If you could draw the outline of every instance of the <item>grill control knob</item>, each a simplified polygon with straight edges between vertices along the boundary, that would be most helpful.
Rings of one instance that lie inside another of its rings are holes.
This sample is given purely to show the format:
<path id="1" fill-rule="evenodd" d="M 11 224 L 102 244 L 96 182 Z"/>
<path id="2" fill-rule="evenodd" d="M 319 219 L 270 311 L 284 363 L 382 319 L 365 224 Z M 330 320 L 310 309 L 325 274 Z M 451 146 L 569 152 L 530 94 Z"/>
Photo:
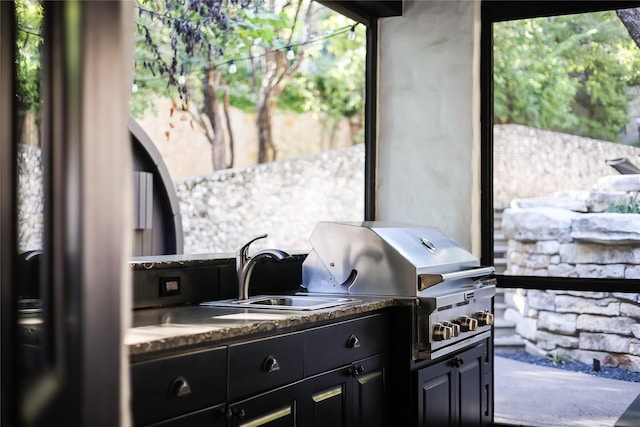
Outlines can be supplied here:
<path id="1" fill-rule="evenodd" d="M 443 325 L 452 329 L 452 337 L 456 337 L 459 335 L 460 331 L 460 325 L 456 323 L 446 321 L 441 323 L 443 324 Z"/>
<path id="2" fill-rule="evenodd" d="M 488 312 L 484 311 L 486 312 L 479 312 L 474 315 L 478 322 L 478 325 L 481 326 L 492 325 L 494 322 L 494 316 L 492 313 Z"/>
<path id="3" fill-rule="evenodd" d="M 452 336 L 452 328 L 444 325 L 445 324 L 439 323 L 435 323 L 437 324 L 434 324 L 433 332 L 433 336 L 434 340 L 439 341 L 450 339 Z"/>
<path id="4" fill-rule="evenodd" d="M 476 330 L 478 325 L 478 321 L 475 319 L 468 316 L 461 316 L 458 321 L 460 325 L 460 330 L 463 332 L 475 331 Z"/>

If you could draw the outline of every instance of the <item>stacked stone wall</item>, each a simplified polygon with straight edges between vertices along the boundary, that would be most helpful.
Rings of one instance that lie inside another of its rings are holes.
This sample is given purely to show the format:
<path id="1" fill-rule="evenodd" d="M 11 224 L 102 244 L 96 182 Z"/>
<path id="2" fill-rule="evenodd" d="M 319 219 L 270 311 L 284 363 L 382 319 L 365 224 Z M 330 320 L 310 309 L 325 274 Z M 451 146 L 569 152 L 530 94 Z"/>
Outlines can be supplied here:
<path id="1" fill-rule="evenodd" d="M 640 175 L 614 175 L 600 178 L 591 193 L 579 196 L 567 192 L 546 198 L 516 199 L 503 213 L 502 230 L 508 242 L 506 275 L 547 276 L 581 278 L 640 279 L 640 215 L 633 213 L 619 213 L 605 212 L 610 204 L 622 200 L 628 201 L 640 188 Z M 596 358 L 601 364 L 640 371 L 640 306 L 638 293 L 617 293 L 604 290 L 597 292 L 578 292 L 526 290 L 511 290 L 505 295 L 509 306 L 504 317 L 516 323 L 516 332 L 526 340 L 528 352 L 564 356 L 586 363 L 592 363 Z"/>
<path id="2" fill-rule="evenodd" d="M 269 236 L 268 245 L 275 245 L 284 249 L 309 250 L 308 238 L 319 220 L 359 221 L 364 218 L 364 145 L 357 145 L 352 147 L 326 152 L 320 155 L 259 165 L 254 167 L 221 171 L 208 175 L 176 182 L 176 189 L 183 225 L 185 253 L 202 253 L 231 252 L 252 237 L 266 232 Z M 263 242 L 256 242 L 256 250 Z"/>
<path id="3" fill-rule="evenodd" d="M 508 207 L 513 199 L 520 198 L 541 197 L 568 190 L 591 191 L 593 184 L 601 177 L 617 173 L 612 167 L 606 164 L 606 160 L 618 158 L 627 158 L 640 167 L 640 151 L 637 147 L 526 127 L 526 125 L 494 125 L 493 165 L 494 169 L 494 207 L 499 208 Z"/>
<path id="4" fill-rule="evenodd" d="M 540 355 L 555 355 L 590 364 L 596 359 L 603 365 L 623 368 L 640 372 L 640 307 L 637 293 L 549 291 L 513 289 L 506 292 L 505 297 L 510 302 L 504 318 L 516 322 L 516 332 L 527 341 L 527 352 Z"/>
<path id="5" fill-rule="evenodd" d="M 18 248 L 19 252 L 24 252 L 32 250 L 42 249 L 43 235 L 43 202 L 44 198 L 43 189 L 43 168 L 41 156 L 41 150 L 36 147 L 22 144 L 18 146 L 18 159 L 17 163 L 18 175 Z"/>

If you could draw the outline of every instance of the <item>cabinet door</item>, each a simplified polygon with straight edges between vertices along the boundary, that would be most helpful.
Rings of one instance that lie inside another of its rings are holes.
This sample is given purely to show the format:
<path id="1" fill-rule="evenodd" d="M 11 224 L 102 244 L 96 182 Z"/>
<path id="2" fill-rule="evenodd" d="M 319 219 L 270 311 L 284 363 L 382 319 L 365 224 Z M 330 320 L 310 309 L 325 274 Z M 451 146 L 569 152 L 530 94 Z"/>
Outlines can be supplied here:
<path id="1" fill-rule="evenodd" d="M 353 380 L 346 368 L 341 368 L 309 379 L 304 382 L 304 386 L 301 396 L 300 403 L 301 425 L 305 427 L 323 427 L 327 426 L 336 427 L 344 427 L 348 425 L 349 411 L 350 401 L 348 391 L 349 383 Z"/>
<path id="2" fill-rule="evenodd" d="M 491 365 L 487 353 L 487 346 L 482 343 L 418 371 L 419 398 L 418 417 L 418 425 L 425 426 L 472 426 L 491 425 L 491 420 L 489 409 L 491 374 Z"/>
<path id="3" fill-rule="evenodd" d="M 257 427 L 261 426 L 278 427 L 293 427 L 298 425 L 296 420 L 297 410 L 297 385 L 291 385 L 262 394 L 230 405 L 228 409 L 230 427 Z"/>
<path id="4" fill-rule="evenodd" d="M 358 362 L 354 363 L 355 374 L 352 383 L 353 389 L 352 412 L 352 425 L 355 427 L 381 427 L 387 425 L 387 420 L 388 414 L 386 401 L 387 395 L 386 388 L 387 386 L 385 357 L 382 355 L 377 355 Z"/>
<path id="5" fill-rule="evenodd" d="M 457 400 L 456 398 L 457 378 L 454 374 L 451 358 L 444 361 L 422 369 L 418 373 L 418 382 L 419 388 L 418 401 L 418 426 L 455 426 Z"/>
<path id="6" fill-rule="evenodd" d="M 486 346 L 480 345 L 462 353 L 453 360 L 457 368 L 454 372 L 457 376 L 459 402 L 458 407 L 459 408 L 458 415 L 459 424 L 464 426 L 469 425 L 482 426 L 480 425 L 490 424 L 488 408 L 486 404 L 489 390 L 489 383 L 484 380 L 486 376 L 484 374 L 486 350 Z"/>

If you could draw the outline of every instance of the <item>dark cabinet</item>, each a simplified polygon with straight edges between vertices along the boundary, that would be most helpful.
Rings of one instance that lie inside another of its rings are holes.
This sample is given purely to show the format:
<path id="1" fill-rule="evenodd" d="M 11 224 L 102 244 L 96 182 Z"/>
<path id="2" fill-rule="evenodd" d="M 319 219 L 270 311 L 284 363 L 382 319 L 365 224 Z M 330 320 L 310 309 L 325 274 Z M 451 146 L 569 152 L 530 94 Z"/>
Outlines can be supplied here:
<path id="1" fill-rule="evenodd" d="M 387 372 L 387 365 L 383 355 L 369 358 L 355 364 L 355 370 L 360 371 L 355 377 L 353 383 L 354 387 L 352 404 L 353 418 L 352 426 L 360 426 L 375 427 L 389 425 L 388 420 L 388 405 L 386 404 Z"/>
<path id="2" fill-rule="evenodd" d="M 192 427 L 281 426 L 339 427 L 380 426 L 387 425 L 387 407 L 386 400 L 389 322 L 386 314 L 381 313 L 276 336 L 230 344 L 222 347 L 134 363 L 131 368 L 134 426 Z"/>
<path id="3" fill-rule="evenodd" d="M 345 427 L 349 425 L 348 421 L 350 400 L 348 394 L 349 384 L 352 380 L 345 367 L 312 377 L 304 382 L 301 403 L 301 424 L 305 426 L 314 427 L 330 426 L 335 427 Z"/>
<path id="4" fill-rule="evenodd" d="M 135 425 L 146 425 L 182 416 L 193 412 L 223 404 L 226 400 L 227 360 L 227 347 L 220 347 L 180 355 L 165 357 L 148 361 L 135 363 L 131 367 L 132 399 L 132 411 Z M 195 417 L 207 417 L 208 415 L 199 414 Z M 180 421 L 176 421 L 178 427 Z"/>
<path id="5" fill-rule="evenodd" d="M 491 379 L 492 365 L 487 346 L 484 342 L 453 355 L 417 371 L 418 391 L 418 426 L 466 426 L 470 425 L 481 426 L 491 424 L 490 401 L 492 394 L 492 386 Z"/>
<path id="6" fill-rule="evenodd" d="M 251 341 L 229 346 L 229 401 L 233 401 L 298 381 L 304 377 L 304 365 L 303 352 L 305 333 L 294 333 L 281 336 Z"/>
<path id="7" fill-rule="evenodd" d="M 302 384 L 303 390 L 300 404 L 301 412 L 300 425 L 307 427 L 340 426 L 387 426 L 386 377 L 387 364 L 385 354 L 379 354 L 353 363 L 332 371 L 308 379 Z"/>
<path id="8" fill-rule="evenodd" d="M 292 427 L 297 426 L 297 396 L 298 394 L 296 385 L 292 385 L 284 387 L 235 403 L 229 405 L 227 412 L 229 427 L 239 427 L 243 426 L 260 427 L 264 426 L 275 427 Z"/>

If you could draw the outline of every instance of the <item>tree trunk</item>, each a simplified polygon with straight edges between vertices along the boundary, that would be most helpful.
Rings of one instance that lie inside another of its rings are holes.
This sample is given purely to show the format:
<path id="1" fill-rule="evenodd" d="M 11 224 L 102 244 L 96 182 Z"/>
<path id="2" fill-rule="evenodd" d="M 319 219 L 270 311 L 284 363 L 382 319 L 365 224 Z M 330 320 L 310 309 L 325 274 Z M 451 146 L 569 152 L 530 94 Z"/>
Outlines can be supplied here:
<path id="1" fill-rule="evenodd" d="M 352 145 L 356 145 L 358 142 L 357 138 L 358 134 L 363 127 L 363 120 L 362 116 L 355 115 L 349 117 L 348 120 L 349 127 L 351 140 L 352 141 Z"/>
<path id="2" fill-rule="evenodd" d="M 273 142 L 271 121 L 274 102 L 269 95 L 266 95 L 264 99 L 258 107 L 258 112 L 256 122 L 258 133 L 258 163 L 263 163 L 275 161 L 277 154 L 275 146 Z"/>
<path id="3" fill-rule="evenodd" d="M 278 98 L 291 77 L 298 71 L 304 56 L 304 44 L 297 44 L 297 57 L 291 61 L 287 59 L 285 51 L 266 52 L 262 57 L 262 67 L 264 74 L 258 88 L 258 81 L 254 77 L 254 82 L 257 95 L 256 105 L 257 115 L 256 124 L 258 132 L 258 163 L 275 161 L 277 153 L 273 140 L 271 120 Z M 314 21 L 315 15 L 313 2 L 309 2 L 304 17 L 301 16 L 303 8 L 303 1 L 298 1 L 288 42 L 291 43 L 294 31 L 298 24 L 303 24 L 303 34 L 308 35 L 310 31 L 310 27 Z"/>
<path id="4" fill-rule="evenodd" d="M 235 145 L 230 114 L 230 96 L 227 90 L 224 95 L 224 99 L 223 108 L 228 132 L 229 136 L 229 143 L 230 159 L 228 165 L 227 163 L 227 168 L 232 168 L 234 163 L 234 157 L 235 153 L 234 148 Z"/>
<path id="5" fill-rule="evenodd" d="M 627 9 L 617 10 L 616 13 L 619 18 L 638 47 L 640 47 L 640 11 L 636 8 L 631 8 Z"/>
<path id="6" fill-rule="evenodd" d="M 204 102 L 204 111 L 210 122 L 213 130 L 213 135 L 210 141 L 212 146 L 212 155 L 213 171 L 226 169 L 225 133 L 222 123 L 217 89 L 220 84 L 222 75 L 220 71 L 212 67 L 206 70 L 203 84 Z"/>

